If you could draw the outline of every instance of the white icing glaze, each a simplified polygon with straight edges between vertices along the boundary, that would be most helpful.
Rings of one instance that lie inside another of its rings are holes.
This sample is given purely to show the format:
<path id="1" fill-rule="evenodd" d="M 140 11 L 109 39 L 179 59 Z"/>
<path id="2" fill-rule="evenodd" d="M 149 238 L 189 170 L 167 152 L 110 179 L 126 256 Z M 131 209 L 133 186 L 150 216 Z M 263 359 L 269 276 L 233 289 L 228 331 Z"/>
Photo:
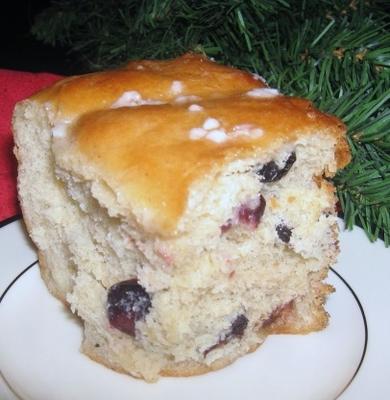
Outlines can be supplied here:
<path id="1" fill-rule="evenodd" d="M 263 136 L 264 132 L 261 128 L 255 128 L 250 131 L 250 136 L 254 138 L 258 138 L 262 136 Z"/>
<path id="2" fill-rule="evenodd" d="M 279 95 L 279 93 L 277 89 L 267 88 L 256 88 L 246 92 L 247 95 L 251 97 L 262 98 L 267 98 L 274 97 Z"/>
<path id="3" fill-rule="evenodd" d="M 220 126 L 220 122 L 217 119 L 209 117 L 209 118 L 206 119 L 203 124 L 203 129 L 210 130 L 218 128 Z"/>
<path id="4" fill-rule="evenodd" d="M 143 99 L 139 92 L 135 91 L 125 91 L 111 106 L 111 108 L 128 107 L 133 107 L 145 105 L 164 104 L 161 101 L 152 99 Z"/>
<path id="5" fill-rule="evenodd" d="M 217 119 L 209 117 L 204 122 L 202 127 L 192 128 L 189 132 L 189 136 L 191 140 L 198 140 L 203 138 L 207 139 L 216 143 L 222 143 L 228 140 L 241 136 L 245 136 L 249 138 L 256 138 L 261 137 L 265 132 L 260 128 L 251 124 L 246 124 L 238 125 L 234 126 L 232 131 L 227 133 L 224 128 L 220 128 L 220 123 Z M 195 105 L 190 106 L 195 106 L 199 107 L 201 106 Z M 194 111 L 199 109 L 197 107 Z"/>
<path id="6" fill-rule="evenodd" d="M 171 85 L 170 91 L 175 95 L 176 95 L 180 94 L 183 90 L 183 85 L 181 81 L 174 80 Z"/>
<path id="7" fill-rule="evenodd" d="M 205 129 L 201 128 L 192 128 L 189 133 L 190 139 L 193 140 L 197 140 L 205 136 L 207 132 Z"/>
<path id="8" fill-rule="evenodd" d="M 179 103 L 179 104 L 191 102 L 200 100 L 200 98 L 199 96 L 191 95 L 183 95 L 175 98 L 175 103 Z"/>
<path id="9" fill-rule="evenodd" d="M 253 138 L 257 138 L 261 137 L 264 133 L 262 129 L 251 124 L 241 124 L 243 125 L 238 125 L 234 126 L 232 132 L 229 134 L 233 137 L 244 136 L 252 137 Z"/>
<path id="10" fill-rule="evenodd" d="M 226 141 L 228 138 L 224 130 L 220 129 L 216 129 L 208 132 L 206 138 L 217 143 L 221 143 Z"/>
<path id="11" fill-rule="evenodd" d="M 198 112 L 204 110 L 203 107 L 197 104 L 191 104 L 188 108 L 189 111 L 192 112 Z"/>

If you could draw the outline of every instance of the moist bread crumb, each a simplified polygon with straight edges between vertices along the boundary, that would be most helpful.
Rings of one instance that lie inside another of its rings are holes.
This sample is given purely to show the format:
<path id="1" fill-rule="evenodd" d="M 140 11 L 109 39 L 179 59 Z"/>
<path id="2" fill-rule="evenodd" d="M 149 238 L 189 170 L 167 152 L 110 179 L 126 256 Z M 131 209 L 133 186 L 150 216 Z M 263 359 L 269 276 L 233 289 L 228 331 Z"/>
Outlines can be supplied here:
<path id="1" fill-rule="evenodd" d="M 318 112 L 309 101 L 284 96 L 250 73 L 217 64 L 200 55 L 187 54 L 175 60 L 131 62 L 121 69 L 67 78 L 16 105 L 13 118 L 19 197 L 28 232 L 38 249 L 42 277 L 50 291 L 80 317 L 84 324 L 83 352 L 93 359 L 115 370 L 152 382 L 163 376 L 191 376 L 222 368 L 259 346 L 270 333 L 306 333 L 324 328 L 329 320 L 323 304 L 332 288 L 323 281 L 339 253 L 334 189 L 327 179 L 350 160 L 344 126 L 337 118 Z"/>

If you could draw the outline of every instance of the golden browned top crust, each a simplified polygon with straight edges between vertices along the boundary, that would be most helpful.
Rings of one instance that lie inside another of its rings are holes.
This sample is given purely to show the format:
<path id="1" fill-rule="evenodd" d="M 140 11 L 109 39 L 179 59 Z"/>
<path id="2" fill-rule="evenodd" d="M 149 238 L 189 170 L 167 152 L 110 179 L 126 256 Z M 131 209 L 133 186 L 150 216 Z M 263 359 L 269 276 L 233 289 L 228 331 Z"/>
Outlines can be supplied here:
<path id="1" fill-rule="evenodd" d="M 189 53 L 181 57 L 173 60 L 157 61 L 138 61 L 130 62 L 122 68 L 114 70 L 71 77 L 62 80 L 35 95 L 34 98 L 43 101 L 50 101 L 54 103 L 60 116 L 67 116 L 80 115 L 93 110 L 108 108 L 126 91 L 135 91 L 141 94 L 143 99 L 151 99 L 163 102 L 173 101 L 179 96 L 193 95 L 203 98 L 220 98 L 243 92 L 258 87 L 267 87 L 264 83 L 252 74 L 243 71 L 218 64 L 200 55 Z M 179 94 L 174 82 L 183 87 Z"/>
<path id="2" fill-rule="evenodd" d="M 303 135 L 319 133 L 333 136 L 337 144 L 335 148 L 339 166 L 344 166 L 349 158 L 344 136 L 346 128 L 338 119 L 318 111 L 306 100 L 283 96 L 270 89 L 257 77 L 249 73 L 217 64 L 199 55 L 187 54 L 175 60 L 132 62 L 121 69 L 65 79 L 35 96 L 37 100 L 51 103 L 59 120 L 70 118 L 73 122 L 70 131 L 72 150 L 96 168 L 98 176 L 135 205 L 153 210 L 162 230 L 172 230 L 185 207 L 190 184 L 219 164 L 247 155 L 258 155 L 266 148 L 293 141 Z"/>

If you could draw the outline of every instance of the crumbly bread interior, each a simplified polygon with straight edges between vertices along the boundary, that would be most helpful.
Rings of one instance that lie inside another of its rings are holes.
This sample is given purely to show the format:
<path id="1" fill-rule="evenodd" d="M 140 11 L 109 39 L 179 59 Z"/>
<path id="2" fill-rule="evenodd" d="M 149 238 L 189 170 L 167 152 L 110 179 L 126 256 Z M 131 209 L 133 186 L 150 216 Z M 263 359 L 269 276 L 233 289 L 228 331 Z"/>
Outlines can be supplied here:
<path id="1" fill-rule="evenodd" d="M 197 374 L 220 368 L 259 346 L 270 333 L 303 333 L 325 328 L 328 317 L 322 305 L 331 289 L 323 281 L 338 252 L 334 189 L 324 177 L 333 175 L 337 167 L 335 156 L 336 138 L 316 131 L 259 153 L 218 165 L 191 185 L 185 210 L 181 216 L 176 234 L 165 237 L 152 233 L 130 216 L 118 209 L 115 192 L 103 179 L 85 179 L 82 169 L 76 173 L 69 169 L 58 150 L 53 152 L 52 124 L 50 110 L 38 101 L 28 100 L 17 105 L 14 118 L 15 153 L 19 161 L 18 188 L 25 221 L 31 236 L 38 248 L 42 275 L 51 292 L 65 303 L 84 321 L 85 329 L 82 350 L 92 358 L 112 368 L 154 382 L 161 375 L 183 376 Z M 135 278 L 150 295 L 151 306 L 146 316 L 135 323 L 135 336 L 128 335 L 111 326 L 107 317 L 107 291 L 115 283 Z M 294 153 L 296 160 L 284 177 L 274 182 L 262 182 L 257 172 L 261 166 L 273 160 L 282 165 Z M 245 212 L 259 206 L 259 202 L 265 202 L 264 214 L 255 222 Z"/>

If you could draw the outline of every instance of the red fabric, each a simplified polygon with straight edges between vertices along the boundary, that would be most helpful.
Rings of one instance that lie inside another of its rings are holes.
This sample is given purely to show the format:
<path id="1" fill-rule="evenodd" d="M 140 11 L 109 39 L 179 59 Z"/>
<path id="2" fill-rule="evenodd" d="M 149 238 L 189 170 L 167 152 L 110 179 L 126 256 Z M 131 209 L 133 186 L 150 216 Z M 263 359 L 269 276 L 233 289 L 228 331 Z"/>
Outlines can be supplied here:
<path id="1" fill-rule="evenodd" d="M 16 102 L 28 97 L 40 89 L 47 86 L 60 79 L 62 76 L 46 73 L 35 73 L 5 70 L 0 69 L 0 221 L 20 213 L 16 191 L 16 160 L 12 152 L 13 146 L 13 140 L 11 130 L 11 121 L 13 109 Z"/>

